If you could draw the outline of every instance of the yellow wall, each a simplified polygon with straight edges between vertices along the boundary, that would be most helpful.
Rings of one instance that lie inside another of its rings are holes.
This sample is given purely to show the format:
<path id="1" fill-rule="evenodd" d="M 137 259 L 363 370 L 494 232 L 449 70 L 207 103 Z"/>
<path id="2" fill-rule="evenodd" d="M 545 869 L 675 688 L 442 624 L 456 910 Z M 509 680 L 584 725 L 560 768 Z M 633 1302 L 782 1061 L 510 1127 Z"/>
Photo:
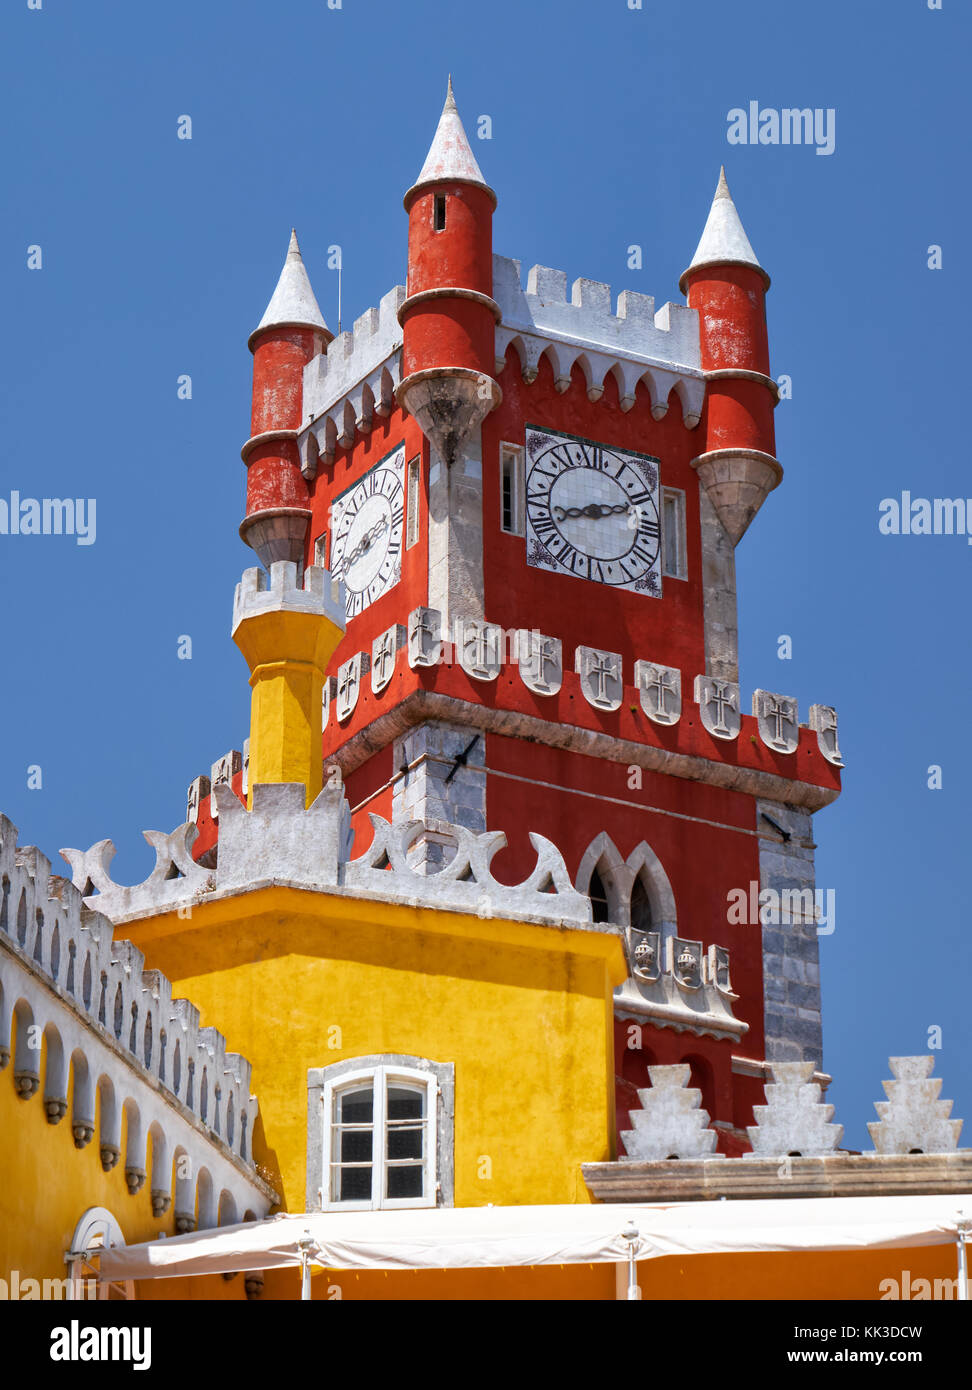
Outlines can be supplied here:
<path id="1" fill-rule="evenodd" d="M 11 1271 L 19 1269 L 21 1278 L 64 1279 L 68 1272 L 63 1260 L 78 1222 L 88 1207 L 106 1207 L 116 1217 L 128 1243 L 155 1238 L 161 1229 L 172 1233 L 172 1212 L 162 1219 L 153 1216 L 148 1182 L 136 1196 L 129 1195 L 124 1173 L 128 1123 L 123 1119 L 121 1144 L 122 1158 L 109 1174 L 102 1169 L 99 1152 L 100 1110 L 93 1140 L 81 1151 L 75 1147 L 71 1126 L 73 1094 L 68 1094 L 69 1110 L 55 1127 L 48 1123 L 43 1104 L 43 1081 L 37 1094 L 28 1100 L 19 1099 L 12 1080 L 16 1062 L 15 1056 L 0 1074 L 0 1276 L 9 1280 Z M 46 1038 L 42 1050 L 41 1077 L 46 1073 Z"/>
<path id="2" fill-rule="evenodd" d="M 195 908 L 191 919 L 165 918 L 127 925 L 125 932 L 145 953 L 148 967 L 161 969 L 201 1010 L 203 1025 L 215 1025 L 253 1064 L 253 1092 L 259 1097 L 261 1118 L 252 1150 L 289 1210 L 305 1210 L 308 1070 L 358 1056 L 395 1052 L 455 1064 L 455 1205 L 588 1202 L 580 1164 L 613 1157 L 613 1060 L 610 1031 L 611 991 L 625 974 L 621 944 L 614 935 L 491 921 L 457 914 L 274 888 Z"/>

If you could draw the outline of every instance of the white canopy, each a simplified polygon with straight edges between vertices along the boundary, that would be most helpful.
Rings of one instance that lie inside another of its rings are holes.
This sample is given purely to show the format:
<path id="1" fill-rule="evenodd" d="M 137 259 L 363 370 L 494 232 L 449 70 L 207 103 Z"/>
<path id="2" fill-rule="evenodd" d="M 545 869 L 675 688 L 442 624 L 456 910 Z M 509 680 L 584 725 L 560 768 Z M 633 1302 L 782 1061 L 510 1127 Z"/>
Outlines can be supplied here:
<path id="1" fill-rule="evenodd" d="M 713 1253 L 907 1248 L 955 1243 L 969 1233 L 972 1195 L 950 1196 L 779 1199 L 656 1204 L 552 1205 L 290 1214 L 102 1252 L 101 1277 L 112 1281 L 220 1273 L 303 1265 L 306 1259 L 327 1269 L 424 1269 L 552 1265 L 629 1261 L 632 1245 L 638 1261 L 662 1256 Z"/>

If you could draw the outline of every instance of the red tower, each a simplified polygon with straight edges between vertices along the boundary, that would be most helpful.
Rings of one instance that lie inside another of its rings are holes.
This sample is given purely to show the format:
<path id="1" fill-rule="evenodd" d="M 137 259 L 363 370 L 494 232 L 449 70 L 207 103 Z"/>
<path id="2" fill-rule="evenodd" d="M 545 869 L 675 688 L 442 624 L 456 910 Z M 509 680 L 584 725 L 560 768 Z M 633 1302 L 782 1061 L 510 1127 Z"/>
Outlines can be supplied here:
<path id="1" fill-rule="evenodd" d="M 296 439 L 301 417 L 303 368 L 332 338 L 317 303 L 300 252 L 296 232 L 292 231 L 287 257 L 275 291 L 261 321 L 248 340 L 254 358 L 251 434 L 241 453 L 247 468 L 247 510 L 239 534 L 257 553 L 265 566 L 279 559 L 302 560 L 309 521 L 308 490 L 300 471 Z"/>
<path id="2" fill-rule="evenodd" d="M 632 975 L 615 996 L 619 1131 L 650 1063 L 687 1062 L 726 1152 L 739 1152 L 770 1060 L 822 1061 L 811 815 L 840 792 L 835 712 L 816 704 L 802 723 L 795 698 L 757 690 L 744 710 L 738 680 L 734 547 L 782 472 L 775 458 L 764 296 L 770 279 L 757 262 L 722 175 L 700 245 L 683 278 L 687 307 L 610 287 L 536 265 L 523 280 L 519 263 L 491 253 L 494 195 L 485 183 L 460 122 L 451 87 L 426 164 L 408 194 L 408 278 L 331 342 L 295 249 L 257 334 L 245 536 L 262 557 L 294 556 L 326 566 L 346 583 L 348 626 L 326 681 L 323 756 L 344 771 L 359 853 L 371 842 L 370 812 L 425 822 L 412 856 L 430 874 L 449 859 L 457 827 L 507 836 L 493 869 L 511 884 L 533 869 L 528 829 L 554 842 L 603 928 L 624 933 Z M 791 901 L 789 921 L 767 909 L 767 895 Z"/>
<path id="3" fill-rule="evenodd" d="M 450 464 L 467 439 L 502 396 L 493 376 L 495 327 L 501 314 L 492 294 L 492 215 L 497 202 L 494 192 L 486 185 L 459 118 L 450 79 L 447 98 L 431 149 L 416 183 L 406 193 L 403 204 L 409 215 L 407 296 L 398 314 L 403 327 L 402 380 L 397 396 Z"/>

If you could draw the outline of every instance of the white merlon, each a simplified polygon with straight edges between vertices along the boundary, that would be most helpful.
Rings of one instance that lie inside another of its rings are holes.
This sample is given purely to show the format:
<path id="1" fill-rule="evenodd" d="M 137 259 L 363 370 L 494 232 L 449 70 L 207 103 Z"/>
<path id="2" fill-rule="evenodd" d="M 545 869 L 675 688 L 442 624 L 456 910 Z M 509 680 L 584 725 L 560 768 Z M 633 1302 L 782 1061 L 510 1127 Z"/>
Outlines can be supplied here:
<path id="1" fill-rule="evenodd" d="M 590 399 L 599 400 L 608 374 L 614 373 L 624 411 L 634 404 L 637 385 L 643 381 L 649 390 L 653 416 L 660 419 L 667 410 L 669 392 L 676 389 L 688 428 L 698 424 L 704 399 L 705 379 L 702 369 L 698 313 L 692 309 L 668 302 L 656 312 L 653 298 L 627 290 L 618 295 L 616 312 L 612 312 L 611 287 L 585 278 L 574 281 L 568 301 L 566 272 L 535 265 L 529 272 L 525 291 L 521 286 L 521 262 L 496 255 L 493 260 L 493 293 L 503 316 L 496 332 L 496 357 L 499 370 L 511 342 L 519 354 L 525 380 L 535 379 L 541 356 L 549 357 L 559 391 L 566 390 L 574 364 L 583 371 Z"/>
<path id="2" fill-rule="evenodd" d="M 194 1177 L 207 1168 L 215 1184 L 225 1188 L 239 1210 L 265 1215 L 274 1196 L 254 1172 L 250 1145 L 257 1114 L 257 1100 L 250 1095 L 251 1065 L 244 1057 L 226 1052 L 225 1039 L 214 1028 L 199 1028 L 199 1012 L 188 1000 L 173 999 L 171 984 L 161 973 L 144 969 L 144 956 L 131 942 L 114 938 L 111 921 L 84 905 L 82 893 L 94 887 L 87 870 L 111 857 L 113 847 L 95 846 L 94 862 L 73 855 L 76 884 L 50 874 L 50 861 L 33 846 L 18 847 L 16 826 L 0 815 L 0 1068 L 8 1064 L 16 1035 L 15 1080 L 20 1097 L 29 1101 L 41 1088 L 40 1049 L 31 1050 L 29 1029 L 37 1028 L 46 1039 L 43 1104 L 50 1124 L 60 1123 L 73 1102 L 70 1124 L 76 1148 L 85 1148 L 98 1131 L 102 1165 L 107 1171 L 121 1159 L 121 1113 L 129 1111 L 125 1167 L 130 1191 L 137 1192 L 146 1179 L 146 1144 L 153 1131 L 152 1204 L 171 1196 L 172 1162 L 179 1149 L 190 1155 Z M 158 889 L 155 873 L 148 882 Z"/>
<path id="3" fill-rule="evenodd" d="M 775 1062 L 771 1064 L 773 1082 L 764 1086 L 767 1105 L 754 1107 L 755 1125 L 746 1127 L 753 1149 L 745 1158 L 790 1156 L 813 1157 L 835 1152 L 843 1134 L 843 1126 L 831 1123 L 835 1106 L 822 1102 L 820 1085 L 813 1080 L 815 1069 L 813 1062 Z"/>
<path id="4" fill-rule="evenodd" d="M 374 414 L 387 415 L 395 404 L 394 393 L 401 380 L 402 331 L 397 314 L 406 296 L 405 287 L 397 285 L 382 298 L 379 306 L 370 308 L 354 322 L 353 331 L 342 333 L 303 369 L 303 420 L 298 439 L 303 473 L 313 478 L 319 456 L 331 463 L 336 445 L 349 446 L 357 433 L 370 431 Z"/>
<path id="5" fill-rule="evenodd" d="M 756 257 L 730 193 L 724 167 L 722 167 L 716 191 L 700 241 L 690 264 L 681 277 L 680 284 L 684 294 L 686 277 L 694 270 L 707 266 L 730 264 L 748 265 L 760 271 L 768 284 L 769 278 Z"/>
<path id="6" fill-rule="evenodd" d="M 687 1063 L 666 1066 L 649 1066 L 648 1071 L 652 1088 L 637 1090 L 641 1109 L 633 1109 L 628 1113 L 633 1129 L 620 1134 L 628 1160 L 651 1160 L 707 1158 L 722 1158 L 716 1152 L 717 1132 L 709 1126 L 710 1116 L 701 1106 L 702 1092 L 688 1087 L 691 1069 Z"/>
<path id="7" fill-rule="evenodd" d="M 425 185 L 446 182 L 463 182 L 478 185 L 495 197 L 485 180 L 474 155 L 458 112 L 450 76 L 448 84 L 447 96 L 432 144 L 418 178 L 406 195 L 406 206 L 414 193 Z"/>
<path id="8" fill-rule="evenodd" d="M 251 336 L 251 342 L 255 335 L 270 328 L 290 326 L 313 328 L 325 334 L 329 332 L 312 287 L 299 248 L 296 231 L 292 231 L 287 257 L 275 290 L 261 321 Z"/>
<path id="9" fill-rule="evenodd" d="M 880 1154 L 940 1154 L 956 1151 L 963 1123 L 962 1119 L 950 1119 L 952 1101 L 938 1099 L 943 1079 L 931 1077 L 935 1059 L 932 1054 L 910 1057 L 890 1057 L 889 1062 L 895 1080 L 882 1082 L 887 1097 L 885 1101 L 874 1103 L 880 1119 L 867 1124 L 876 1152 Z"/>

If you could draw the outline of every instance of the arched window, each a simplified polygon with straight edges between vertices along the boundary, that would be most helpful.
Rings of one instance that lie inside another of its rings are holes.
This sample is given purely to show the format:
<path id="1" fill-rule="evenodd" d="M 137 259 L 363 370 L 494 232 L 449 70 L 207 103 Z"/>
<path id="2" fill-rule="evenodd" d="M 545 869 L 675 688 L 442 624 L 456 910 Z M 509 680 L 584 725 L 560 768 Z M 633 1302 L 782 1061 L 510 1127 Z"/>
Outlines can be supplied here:
<path id="1" fill-rule="evenodd" d="M 77 1224 L 65 1259 L 68 1267 L 69 1292 L 64 1296 L 74 1299 L 96 1296 L 101 1300 L 134 1300 L 134 1281 L 116 1283 L 102 1282 L 99 1276 L 100 1252 L 107 1248 L 125 1246 L 126 1242 L 117 1219 L 106 1208 L 89 1208 Z"/>

